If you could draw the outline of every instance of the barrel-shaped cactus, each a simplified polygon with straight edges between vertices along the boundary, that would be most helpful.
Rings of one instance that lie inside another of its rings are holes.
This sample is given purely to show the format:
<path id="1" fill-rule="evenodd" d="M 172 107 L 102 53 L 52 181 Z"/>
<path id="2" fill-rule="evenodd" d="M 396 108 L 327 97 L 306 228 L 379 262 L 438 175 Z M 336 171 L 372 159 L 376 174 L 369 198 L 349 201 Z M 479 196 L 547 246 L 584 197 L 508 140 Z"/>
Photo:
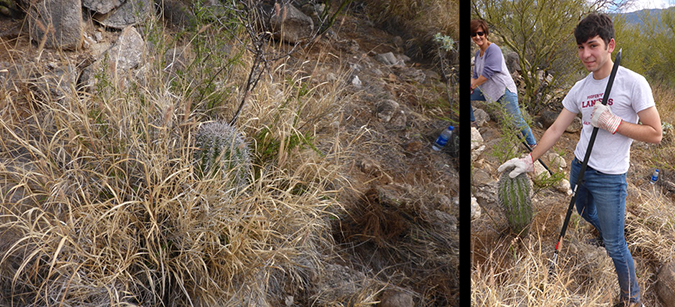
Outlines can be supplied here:
<path id="1" fill-rule="evenodd" d="M 509 177 L 509 173 L 514 169 L 510 168 L 503 172 L 498 182 L 498 195 L 499 203 L 503 208 L 510 227 L 513 232 L 522 236 L 526 236 L 533 216 L 530 191 L 531 191 L 531 182 L 525 173 L 522 173 L 515 178 Z"/>
<path id="2" fill-rule="evenodd" d="M 251 174 L 251 160 L 248 146 L 243 137 L 235 128 L 224 122 L 210 122 L 201 125 L 196 135 L 195 146 L 196 144 L 195 156 L 197 173 L 202 177 L 220 175 L 224 179 L 228 180 L 236 187 L 240 188 L 246 185 Z"/>

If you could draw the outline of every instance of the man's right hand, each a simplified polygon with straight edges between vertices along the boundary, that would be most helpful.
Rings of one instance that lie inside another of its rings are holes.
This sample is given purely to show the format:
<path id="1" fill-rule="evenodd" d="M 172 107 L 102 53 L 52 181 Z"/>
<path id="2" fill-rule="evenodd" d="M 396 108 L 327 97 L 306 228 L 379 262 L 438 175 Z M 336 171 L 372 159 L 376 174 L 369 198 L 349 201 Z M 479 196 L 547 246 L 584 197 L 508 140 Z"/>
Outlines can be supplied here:
<path id="1" fill-rule="evenodd" d="M 531 154 L 529 154 L 522 158 L 514 158 L 508 161 L 503 164 L 498 168 L 498 172 L 502 172 L 506 170 L 506 169 L 510 167 L 515 167 L 509 174 L 509 178 L 514 178 L 522 173 L 529 172 L 533 172 L 534 170 L 533 160 Z"/>

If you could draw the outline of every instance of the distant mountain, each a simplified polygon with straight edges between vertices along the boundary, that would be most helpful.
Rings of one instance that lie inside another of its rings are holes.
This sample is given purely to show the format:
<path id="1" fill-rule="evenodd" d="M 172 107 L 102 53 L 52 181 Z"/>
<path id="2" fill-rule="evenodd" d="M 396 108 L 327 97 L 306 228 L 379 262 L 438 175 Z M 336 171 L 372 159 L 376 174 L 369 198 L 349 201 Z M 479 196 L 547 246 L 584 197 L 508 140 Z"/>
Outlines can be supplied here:
<path id="1" fill-rule="evenodd" d="M 670 8 L 666 9 L 646 9 L 632 12 L 628 13 L 623 13 L 613 14 L 616 15 L 621 15 L 625 17 L 628 24 L 644 25 L 641 19 L 641 17 L 647 14 L 651 16 L 656 16 L 658 17 L 660 23 L 660 16 L 662 12 L 669 9 L 673 9 L 674 8 Z"/>

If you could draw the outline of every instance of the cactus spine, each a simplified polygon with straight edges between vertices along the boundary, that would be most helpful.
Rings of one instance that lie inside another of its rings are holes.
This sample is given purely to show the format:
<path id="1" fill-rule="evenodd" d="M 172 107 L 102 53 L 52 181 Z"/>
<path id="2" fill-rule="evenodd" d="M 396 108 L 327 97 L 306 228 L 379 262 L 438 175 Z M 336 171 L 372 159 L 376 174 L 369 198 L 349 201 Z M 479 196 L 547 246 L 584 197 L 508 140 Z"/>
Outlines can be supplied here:
<path id="1" fill-rule="evenodd" d="M 532 219 L 533 213 L 530 195 L 531 188 L 531 184 L 526 174 L 522 173 L 515 178 L 510 178 L 508 174 L 512 171 L 512 167 L 503 172 L 498 182 L 498 195 L 499 203 L 503 208 L 510 227 L 513 232 L 522 236 L 526 236 Z"/>
<path id="2" fill-rule="evenodd" d="M 220 175 L 223 179 L 230 180 L 235 187 L 240 188 L 247 185 L 251 172 L 251 160 L 248 146 L 243 137 L 235 128 L 224 122 L 210 122 L 201 125 L 196 135 L 196 145 L 195 156 L 197 172 L 201 177 Z"/>

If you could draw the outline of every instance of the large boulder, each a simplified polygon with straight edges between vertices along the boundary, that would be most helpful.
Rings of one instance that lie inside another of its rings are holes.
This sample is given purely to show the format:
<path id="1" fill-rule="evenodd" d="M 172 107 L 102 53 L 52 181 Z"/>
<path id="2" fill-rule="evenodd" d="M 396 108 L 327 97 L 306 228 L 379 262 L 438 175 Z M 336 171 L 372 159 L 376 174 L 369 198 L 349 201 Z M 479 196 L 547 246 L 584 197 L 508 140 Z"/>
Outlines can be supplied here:
<path id="1" fill-rule="evenodd" d="M 154 12 L 153 2 L 150 0 L 127 0 L 118 7 L 111 11 L 101 14 L 96 14 L 93 18 L 102 25 L 110 28 L 119 29 L 123 29 L 128 26 L 137 25 Z"/>
<path id="2" fill-rule="evenodd" d="M 279 39 L 292 44 L 298 43 L 311 37 L 314 32 L 314 25 L 312 19 L 303 13 L 292 5 L 288 4 L 280 6 L 277 4 L 275 8 L 275 12 L 270 19 L 270 23 L 274 32 L 275 38 Z"/>
<path id="3" fill-rule="evenodd" d="M 123 4 L 126 0 L 82 0 L 82 6 L 96 13 L 105 14 L 109 12 Z"/>
<path id="4" fill-rule="evenodd" d="M 109 67 L 114 68 L 114 71 L 118 73 L 132 69 L 137 68 L 142 64 L 146 49 L 146 44 L 140 33 L 133 27 L 127 27 L 122 31 L 115 44 L 108 52 L 109 54 Z"/>
<path id="5" fill-rule="evenodd" d="M 42 46 L 55 49 L 72 50 L 77 49 L 82 45 L 83 39 L 82 7 L 79 0 L 39 0 L 30 5 L 28 16 L 29 31 L 31 40 Z"/>
<path id="6" fill-rule="evenodd" d="M 507 67 L 510 73 L 519 72 L 521 71 L 519 55 L 515 52 L 509 52 L 505 54 L 505 59 Z"/>

